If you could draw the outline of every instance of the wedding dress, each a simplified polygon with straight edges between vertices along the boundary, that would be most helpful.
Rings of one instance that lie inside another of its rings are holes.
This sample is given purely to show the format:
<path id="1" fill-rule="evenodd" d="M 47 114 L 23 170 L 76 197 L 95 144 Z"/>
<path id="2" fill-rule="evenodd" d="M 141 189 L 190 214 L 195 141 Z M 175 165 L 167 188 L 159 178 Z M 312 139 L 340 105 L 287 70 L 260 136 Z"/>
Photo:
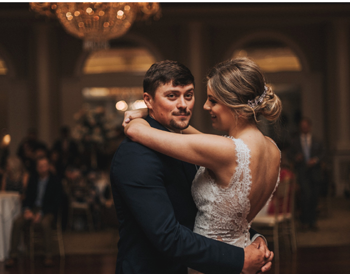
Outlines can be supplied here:
<path id="1" fill-rule="evenodd" d="M 231 139 L 235 144 L 236 148 L 237 166 L 228 187 L 224 188 L 217 185 L 209 174 L 207 169 L 203 167 L 199 168 L 192 184 L 192 195 L 195 203 L 198 209 L 194 227 L 194 232 L 212 239 L 219 240 L 229 244 L 244 248 L 251 243 L 249 230 L 252 222 L 248 222 L 247 217 L 250 211 L 250 202 L 248 198 L 252 183 L 250 165 L 250 151 L 246 144 L 240 139 L 236 139 L 230 136 L 224 136 Z M 274 190 L 275 191 L 279 183 L 279 175 Z M 271 193 L 269 200 L 273 197 Z"/>

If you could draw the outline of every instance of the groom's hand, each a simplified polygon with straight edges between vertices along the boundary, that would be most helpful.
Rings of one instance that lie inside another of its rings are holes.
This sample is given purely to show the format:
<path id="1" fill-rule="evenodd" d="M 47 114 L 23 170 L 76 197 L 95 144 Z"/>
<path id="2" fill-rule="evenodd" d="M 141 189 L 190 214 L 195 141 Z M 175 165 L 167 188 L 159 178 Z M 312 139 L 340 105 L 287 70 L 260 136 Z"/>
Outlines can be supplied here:
<path id="1" fill-rule="evenodd" d="M 267 245 L 265 241 L 262 237 L 257 237 L 253 243 L 251 243 L 257 247 L 257 248 L 262 250 L 265 254 L 266 263 L 265 264 L 261 269 L 261 272 L 266 272 L 270 270 L 272 265 L 272 263 L 271 263 L 274 256 L 274 253 L 268 249 Z"/>
<path id="2" fill-rule="evenodd" d="M 260 242 L 260 240 L 254 241 L 251 245 L 247 246 L 244 250 L 245 253 L 244 264 L 242 271 L 243 274 L 251 274 L 261 272 L 265 272 L 271 269 L 271 262 L 273 258 L 273 253 L 268 250 L 265 243 L 262 238 Z"/>

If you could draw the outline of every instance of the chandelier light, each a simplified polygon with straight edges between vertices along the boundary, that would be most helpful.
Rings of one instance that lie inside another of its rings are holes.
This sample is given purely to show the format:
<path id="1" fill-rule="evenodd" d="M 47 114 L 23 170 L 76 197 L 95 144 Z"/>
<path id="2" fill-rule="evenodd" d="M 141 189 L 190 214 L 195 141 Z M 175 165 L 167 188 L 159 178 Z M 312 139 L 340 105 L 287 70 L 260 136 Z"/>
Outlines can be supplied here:
<path id="1" fill-rule="evenodd" d="M 40 14 L 50 17 L 57 17 L 60 22 L 68 33 L 84 40 L 84 49 L 88 50 L 108 48 L 108 40 L 120 37 L 126 33 L 135 21 L 143 21 L 151 18 L 160 19 L 160 10 L 159 3 L 137 2 L 85 2 L 74 2 L 42 3 L 34 2 L 30 4 L 31 9 Z"/>

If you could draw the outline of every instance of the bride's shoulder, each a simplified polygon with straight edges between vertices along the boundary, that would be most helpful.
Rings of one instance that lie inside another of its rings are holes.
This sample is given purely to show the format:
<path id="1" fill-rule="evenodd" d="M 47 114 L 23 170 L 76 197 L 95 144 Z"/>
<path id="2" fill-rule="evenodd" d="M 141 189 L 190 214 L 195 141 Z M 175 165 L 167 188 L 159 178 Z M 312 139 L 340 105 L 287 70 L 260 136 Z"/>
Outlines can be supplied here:
<path id="1" fill-rule="evenodd" d="M 261 160 L 261 159 L 266 157 L 270 160 L 274 161 L 279 162 L 281 155 L 280 151 L 276 143 L 269 137 L 265 136 L 261 133 L 259 134 L 243 136 L 242 141 L 246 144 L 249 149 L 251 153 L 252 158 L 256 158 Z"/>
<path id="2" fill-rule="evenodd" d="M 248 147 L 251 152 L 259 152 L 264 145 L 265 140 L 264 135 L 263 136 L 259 130 L 259 132 L 251 130 L 252 131 L 247 131 L 244 135 L 240 136 L 240 138 L 239 139 Z"/>
<path id="3" fill-rule="evenodd" d="M 281 152 L 277 145 L 272 138 L 265 136 L 264 136 L 266 144 L 266 152 L 264 156 L 265 156 L 266 161 L 267 161 L 272 165 L 277 167 L 280 166 L 281 158 Z"/>
<path id="4" fill-rule="evenodd" d="M 265 140 L 268 145 L 269 150 L 274 153 L 280 155 L 281 153 L 279 148 L 275 141 L 271 138 L 267 136 L 264 136 Z"/>

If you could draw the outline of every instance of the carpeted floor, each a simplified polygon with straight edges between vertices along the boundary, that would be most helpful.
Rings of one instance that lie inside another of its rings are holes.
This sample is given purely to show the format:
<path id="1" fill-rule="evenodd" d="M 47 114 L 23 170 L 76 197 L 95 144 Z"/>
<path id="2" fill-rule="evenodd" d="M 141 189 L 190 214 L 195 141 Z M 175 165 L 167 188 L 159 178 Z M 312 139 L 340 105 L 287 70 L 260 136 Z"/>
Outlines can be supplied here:
<path id="1" fill-rule="evenodd" d="M 297 243 L 299 247 L 335 246 L 350 245 L 350 200 L 343 198 L 331 198 L 327 201 L 322 201 L 323 208 L 321 216 L 319 220 L 319 230 L 315 232 L 308 231 L 304 232 L 297 230 Z M 119 238 L 117 230 L 118 229 L 110 228 L 102 231 L 92 232 L 64 232 L 64 242 L 66 254 L 100 254 L 117 253 L 117 242 Z"/>
<path id="2" fill-rule="evenodd" d="M 106 230 L 94 232 L 65 232 L 63 235 L 65 252 L 70 255 L 75 254 L 100 254 L 117 253 L 117 244 L 119 237 L 117 229 L 106 229 Z"/>
<path id="3" fill-rule="evenodd" d="M 347 199 L 338 197 L 336 198 L 332 198 L 327 201 L 323 201 L 322 205 L 324 209 L 321 213 L 318 223 L 319 230 L 315 232 L 309 231 L 303 232 L 297 229 L 297 242 L 298 246 L 303 247 L 328 246 L 335 246 L 350 245 L 350 199 Z"/>

